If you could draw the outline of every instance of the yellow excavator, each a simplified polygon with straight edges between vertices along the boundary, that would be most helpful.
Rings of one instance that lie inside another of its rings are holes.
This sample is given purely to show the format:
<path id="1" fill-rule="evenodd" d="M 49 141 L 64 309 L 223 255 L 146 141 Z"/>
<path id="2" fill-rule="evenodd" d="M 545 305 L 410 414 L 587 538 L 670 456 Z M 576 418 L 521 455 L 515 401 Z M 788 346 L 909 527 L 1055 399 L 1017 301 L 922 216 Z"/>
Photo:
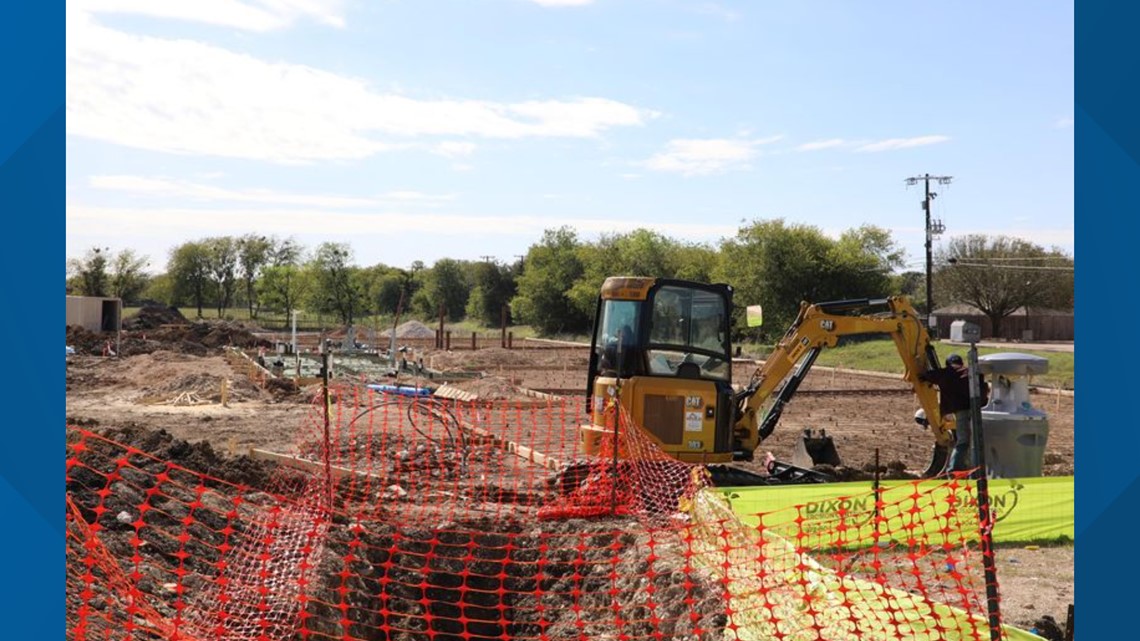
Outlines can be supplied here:
<path id="1" fill-rule="evenodd" d="M 608 433 L 605 416 L 608 401 L 618 401 L 664 452 L 677 460 L 708 465 L 715 482 L 721 485 L 767 484 L 829 480 L 807 466 L 820 463 L 839 464 L 830 436 L 803 434 L 796 450 L 808 453 L 811 463 L 793 465 L 770 461 L 766 475 L 756 474 L 730 464 L 735 461 L 751 461 L 761 442 L 772 433 L 783 411 L 823 349 L 836 346 L 839 337 L 872 334 L 891 336 L 903 363 L 903 377 L 912 387 L 922 408 L 915 420 L 928 428 L 935 442 L 932 460 L 923 475 L 932 476 L 942 471 L 952 440 L 953 418 L 940 416 L 937 391 L 918 375 L 938 365 L 937 355 L 917 313 L 904 297 L 801 304 L 800 313 L 771 353 L 744 385 L 733 386 L 733 349 L 730 332 L 734 290 L 728 285 L 646 277 L 610 277 L 604 282 L 597 303 L 586 394 L 591 423 L 581 426 L 581 443 L 585 452 L 596 452 Z M 748 307 L 749 324 L 760 309 Z M 760 410 L 771 400 L 763 417 Z"/>

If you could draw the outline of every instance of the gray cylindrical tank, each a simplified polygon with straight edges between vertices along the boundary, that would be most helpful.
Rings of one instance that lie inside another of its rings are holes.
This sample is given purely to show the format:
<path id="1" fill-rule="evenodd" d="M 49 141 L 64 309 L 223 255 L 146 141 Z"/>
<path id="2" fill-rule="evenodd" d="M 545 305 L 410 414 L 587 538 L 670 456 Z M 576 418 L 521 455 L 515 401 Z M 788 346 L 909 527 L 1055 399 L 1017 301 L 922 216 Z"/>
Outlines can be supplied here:
<path id="1" fill-rule="evenodd" d="M 988 476 L 1010 478 L 1041 476 L 1049 429 L 1047 414 L 1031 405 L 1028 386 L 1030 375 L 1043 374 L 1048 371 L 1048 360 L 1034 355 L 1015 353 L 999 353 L 978 357 L 978 366 L 990 385 L 989 403 L 981 410 Z"/>

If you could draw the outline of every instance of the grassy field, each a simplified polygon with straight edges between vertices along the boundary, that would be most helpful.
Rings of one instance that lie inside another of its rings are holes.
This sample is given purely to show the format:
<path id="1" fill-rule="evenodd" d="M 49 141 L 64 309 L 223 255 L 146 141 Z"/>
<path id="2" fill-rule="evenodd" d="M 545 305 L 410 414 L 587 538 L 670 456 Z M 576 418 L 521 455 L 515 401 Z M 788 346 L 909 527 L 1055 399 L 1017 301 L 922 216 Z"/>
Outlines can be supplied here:
<path id="1" fill-rule="evenodd" d="M 819 365 L 842 368 L 901 373 L 901 363 L 893 341 L 889 339 L 881 339 L 849 344 L 823 351 L 815 362 Z M 1026 345 L 1010 345 L 1009 348 L 999 349 L 978 347 L 979 356 L 995 353 L 1010 352 L 1030 354 L 1048 359 L 1050 371 L 1046 374 L 1034 377 L 1033 383 L 1050 387 L 1060 386 L 1066 389 L 1074 389 L 1074 354 L 1069 352 L 1035 351 Z M 942 359 L 952 353 L 958 353 L 965 359 L 968 348 L 958 345 L 936 343 L 936 349 Z M 753 353 L 758 353 L 761 358 L 770 350 L 758 347 Z"/>

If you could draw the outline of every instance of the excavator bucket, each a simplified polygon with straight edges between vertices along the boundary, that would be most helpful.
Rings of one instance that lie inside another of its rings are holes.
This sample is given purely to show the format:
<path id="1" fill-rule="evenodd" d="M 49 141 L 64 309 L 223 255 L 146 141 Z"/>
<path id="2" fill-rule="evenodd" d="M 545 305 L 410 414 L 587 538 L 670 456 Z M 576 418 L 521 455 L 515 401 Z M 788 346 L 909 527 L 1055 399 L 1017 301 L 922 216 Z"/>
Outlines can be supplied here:
<path id="1" fill-rule="evenodd" d="M 931 461 L 926 470 L 922 473 L 923 478 L 932 478 L 941 474 L 946 466 L 949 455 L 949 448 L 941 445 L 935 444 L 932 451 Z"/>
<path id="2" fill-rule="evenodd" d="M 812 429 L 806 429 L 793 447 L 792 463 L 796 466 L 809 469 L 817 465 L 829 465 L 837 468 L 841 465 L 841 461 L 831 436 L 826 435 L 826 430 L 821 429 L 817 437 Z"/>

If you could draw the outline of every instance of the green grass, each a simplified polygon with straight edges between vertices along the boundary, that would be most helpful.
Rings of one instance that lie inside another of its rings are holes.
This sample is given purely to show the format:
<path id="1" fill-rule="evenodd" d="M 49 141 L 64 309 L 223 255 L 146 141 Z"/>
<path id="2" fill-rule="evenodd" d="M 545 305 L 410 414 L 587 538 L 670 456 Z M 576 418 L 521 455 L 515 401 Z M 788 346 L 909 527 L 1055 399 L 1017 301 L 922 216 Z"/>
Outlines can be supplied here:
<path id="1" fill-rule="evenodd" d="M 815 364 L 824 366 L 897 373 L 902 374 L 902 367 L 899 356 L 893 341 L 889 339 L 879 339 L 844 345 L 822 351 Z M 1002 349 L 978 347 L 979 356 L 995 353 L 1012 352 L 1029 354 L 1046 358 L 1049 362 L 1049 373 L 1033 377 L 1033 383 L 1043 386 L 1053 387 L 1059 385 L 1067 389 L 1074 389 L 1074 354 L 1069 352 L 1036 351 L 1021 345 L 1012 345 Z M 935 346 L 941 359 L 952 353 L 958 353 L 966 357 L 967 347 L 936 342 Z M 770 347 L 757 346 L 748 352 L 761 358 L 770 352 Z"/>

